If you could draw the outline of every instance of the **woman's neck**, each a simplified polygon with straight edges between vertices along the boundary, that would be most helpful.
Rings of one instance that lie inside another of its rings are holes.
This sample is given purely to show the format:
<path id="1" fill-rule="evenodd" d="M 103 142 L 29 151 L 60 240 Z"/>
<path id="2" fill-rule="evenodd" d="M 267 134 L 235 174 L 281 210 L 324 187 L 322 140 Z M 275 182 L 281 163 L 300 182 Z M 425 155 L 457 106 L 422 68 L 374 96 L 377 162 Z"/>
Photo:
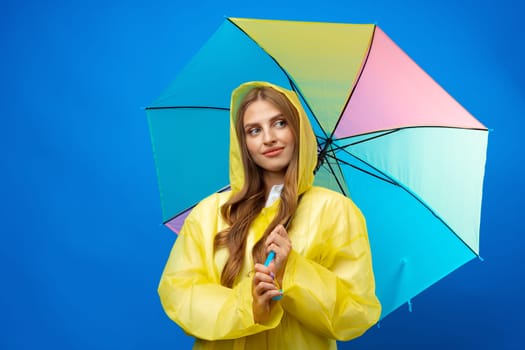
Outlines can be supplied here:
<path id="1" fill-rule="evenodd" d="M 283 184 L 285 179 L 284 173 L 277 173 L 265 172 L 263 175 L 263 179 L 265 186 L 265 198 L 267 198 L 273 186 Z"/>

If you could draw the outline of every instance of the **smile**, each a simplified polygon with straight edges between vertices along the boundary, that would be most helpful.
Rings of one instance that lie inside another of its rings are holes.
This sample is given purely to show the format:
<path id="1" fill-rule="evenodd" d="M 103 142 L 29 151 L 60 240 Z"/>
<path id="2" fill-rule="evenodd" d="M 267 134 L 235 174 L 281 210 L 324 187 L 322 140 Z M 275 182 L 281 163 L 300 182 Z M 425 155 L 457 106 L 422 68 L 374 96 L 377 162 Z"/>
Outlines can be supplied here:
<path id="1" fill-rule="evenodd" d="M 266 157 L 275 157 L 279 155 L 283 152 L 284 148 L 285 147 L 281 147 L 279 148 L 275 148 L 267 151 L 262 154 Z"/>

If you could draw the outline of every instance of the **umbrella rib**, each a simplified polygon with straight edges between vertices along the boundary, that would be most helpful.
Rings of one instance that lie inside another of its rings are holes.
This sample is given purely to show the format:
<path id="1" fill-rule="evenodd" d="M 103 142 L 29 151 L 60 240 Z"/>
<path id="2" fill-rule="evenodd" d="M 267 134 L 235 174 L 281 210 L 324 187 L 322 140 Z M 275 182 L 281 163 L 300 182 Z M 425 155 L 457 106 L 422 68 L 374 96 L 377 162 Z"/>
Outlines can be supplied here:
<path id="1" fill-rule="evenodd" d="M 322 126 L 319 120 L 315 114 L 307 101 L 307 100 L 301 92 L 299 88 L 291 79 L 287 74 L 290 84 L 293 90 L 294 91 L 300 96 L 303 102 L 306 106 L 315 120 L 317 124 L 326 137 L 324 138 L 328 138 L 328 135 Z"/>
<path id="2" fill-rule="evenodd" d="M 163 222 L 164 225 L 171 221 L 177 217 L 193 209 L 198 203 L 196 203 L 188 207 L 177 213 L 170 218 L 168 219 Z M 230 185 L 228 185 L 224 187 L 215 192 L 216 193 L 221 193 L 226 191 L 230 189 Z"/>
<path id="3" fill-rule="evenodd" d="M 370 141 L 374 139 L 389 135 L 390 134 L 400 131 L 402 129 L 397 129 L 389 131 L 383 133 L 379 135 L 377 135 L 358 141 L 342 146 L 338 146 L 333 148 L 335 150 L 341 150 L 351 146 L 354 146 L 361 143 Z M 342 138 L 340 139 L 335 140 L 338 141 L 346 139 L 347 138 Z"/>
<path id="4" fill-rule="evenodd" d="M 358 170 L 366 173 L 372 176 L 396 186 L 402 189 L 416 200 L 422 205 L 460 240 L 475 256 L 479 256 L 454 230 L 427 204 L 420 198 L 406 187 L 402 185 L 381 171 L 365 161 L 343 149 L 342 151 L 353 157 L 363 163 L 366 164 L 387 178 L 388 180 L 380 177 L 365 170 L 351 164 L 345 161 L 331 155 L 328 156 L 337 160 L 338 161 L 348 165 Z"/>
<path id="5" fill-rule="evenodd" d="M 337 162 L 336 160 L 336 164 L 339 170 L 340 174 L 342 174 L 342 175 L 344 179 L 343 169 L 342 171 L 341 165 L 338 160 Z M 333 154 L 334 155 L 330 154 L 329 155 L 329 156 L 334 158 L 334 159 L 338 158 L 335 156 L 336 153 L 334 149 Z"/>
<path id="6" fill-rule="evenodd" d="M 173 109 L 208 109 L 215 110 L 228 111 L 231 109 L 229 108 L 222 107 L 208 106 L 158 106 L 156 107 L 147 107 L 144 109 L 148 110 L 152 110 Z"/>
<path id="7" fill-rule="evenodd" d="M 349 145 L 354 145 L 359 143 L 364 142 L 387 135 L 394 132 L 398 132 L 406 129 L 425 128 L 433 128 L 456 129 L 468 130 L 481 131 L 488 131 L 488 128 L 472 128 L 455 126 L 433 125 L 416 125 L 414 126 L 407 126 L 399 127 L 392 129 L 387 129 L 377 130 L 359 134 L 339 138 L 335 139 L 338 141 L 361 136 L 383 132 L 382 134 L 371 137 L 357 142 Z"/>
<path id="8" fill-rule="evenodd" d="M 277 66 L 285 75 L 289 82 L 291 89 L 299 95 L 306 106 L 319 126 L 321 125 L 317 117 L 312 110 L 303 94 L 301 92 L 297 85 L 294 82 L 291 76 L 287 72 L 273 56 L 269 53 L 255 40 L 245 31 L 239 26 L 229 18 L 226 19 L 243 33 L 251 40 L 262 50 L 270 57 Z M 319 128 L 325 133 L 325 136 L 328 136 L 323 128 Z"/>
<path id="9" fill-rule="evenodd" d="M 447 126 L 409 126 L 388 130 L 382 130 L 365 133 L 336 139 L 333 141 L 339 141 L 369 134 L 375 134 L 379 132 L 383 132 L 381 134 L 370 137 L 348 144 L 335 147 L 332 148 L 334 151 L 343 150 L 348 147 L 354 146 L 359 144 L 373 140 L 377 138 L 383 137 L 406 129 L 423 128 L 434 128 L 457 129 L 467 130 L 484 131 L 488 131 L 488 129 L 476 128 L 470 128 Z"/>
<path id="10" fill-rule="evenodd" d="M 164 221 L 163 224 L 165 225 L 169 222 L 173 220 L 179 216 L 187 212 L 192 210 L 198 203 L 194 204 L 181 211 L 174 215 L 170 218 Z"/>
<path id="11" fill-rule="evenodd" d="M 334 177 L 342 193 L 346 196 L 348 196 L 348 195 L 341 184 L 335 172 L 330 163 L 331 162 L 326 162 L 330 171 Z"/>
<path id="12" fill-rule="evenodd" d="M 375 24 L 374 27 L 372 37 L 367 51 L 366 56 L 362 65 L 358 76 L 347 99 L 343 108 L 340 113 L 339 117 L 332 131 L 331 132 L 330 138 L 332 138 L 342 118 L 344 113 L 358 84 L 365 69 L 373 44 L 376 30 L 377 26 Z"/>
<path id="13" fill-rule="evenodd" d="M 327 156 L 335 160 L 351 167 L 357 170 L 365 173 L 378 179 L 394 185 L 402 187 L 396 182 L 378 170 L 371 166 L 373 168 L 387 177 L 386 179 L 379 176 L 359 167 L 355 165 L 345 161 L 339 158 L 329 154 L 327 154 Z M 349 155 L 354 157 L 364 163 L 368 165 L 370 165 L 357 157 L 356 157 L 349 153 L 348 152 Z"/>

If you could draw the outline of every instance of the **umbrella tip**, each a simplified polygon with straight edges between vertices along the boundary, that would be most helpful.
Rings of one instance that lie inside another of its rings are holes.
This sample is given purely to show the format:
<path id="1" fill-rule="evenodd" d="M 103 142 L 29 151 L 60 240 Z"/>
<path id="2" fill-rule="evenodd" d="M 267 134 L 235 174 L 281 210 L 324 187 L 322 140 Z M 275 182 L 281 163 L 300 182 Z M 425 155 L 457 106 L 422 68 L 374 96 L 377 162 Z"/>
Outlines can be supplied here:
<path id="1" fill-rule="evenodd" d="M 484 262 L 484 259 L 479 255 L 478 254 L 478 259 L 482 262 Z"/>
<path id="2" fill-rule="evenodd" d="M 412 312 L 413 311 L 412 307 L 412 303 L 410 299 L 407 301 L 407 303 L 409 312 Z"/>

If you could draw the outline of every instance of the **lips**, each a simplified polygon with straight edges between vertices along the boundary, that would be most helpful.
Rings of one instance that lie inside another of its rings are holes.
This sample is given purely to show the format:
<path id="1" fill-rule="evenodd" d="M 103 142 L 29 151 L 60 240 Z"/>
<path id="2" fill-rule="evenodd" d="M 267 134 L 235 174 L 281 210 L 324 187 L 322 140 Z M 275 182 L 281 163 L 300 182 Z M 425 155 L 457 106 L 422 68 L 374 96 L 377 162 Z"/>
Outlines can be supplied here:
<path id="1" fill-rule="evenodd" d="M 285 147 L 276 147 L 278 148 L 273 148 L 264 152 L 263 155 L 266 157 L 275 157 L 279 155 L 283 152 L 284 148 Z"/>

